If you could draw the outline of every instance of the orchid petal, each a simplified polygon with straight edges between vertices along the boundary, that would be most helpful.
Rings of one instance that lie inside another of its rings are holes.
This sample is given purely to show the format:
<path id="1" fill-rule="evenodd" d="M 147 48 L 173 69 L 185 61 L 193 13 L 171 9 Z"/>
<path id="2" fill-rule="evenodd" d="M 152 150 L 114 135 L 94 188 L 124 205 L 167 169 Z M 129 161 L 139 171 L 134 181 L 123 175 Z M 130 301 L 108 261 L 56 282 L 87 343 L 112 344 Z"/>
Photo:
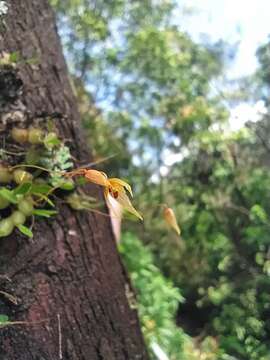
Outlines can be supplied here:
<path id="1" fill-rule="evenodd" d="M 129 198 L 125 192 L 119 192 L 119 194 L 117 198 L 115 200 L 121 205 L 123 209 L 131 213 L 137 217 L 141 220 L 143 220 L 143 218 L 139 212 L 135 209 L 131 203 Z"/>
<path id="2" fill-rule="evenodd" d="M 117 178 L 110 178 L 109 181 L 110 185 L 117 190 L 121 192 L 122 188 L 126 189 L 130 194 L 132 197 L 133 195 L 132 190 L 130 185 L 126 182 L 121 179 Z"/>
<path id="3" fill-rule="evenodd" d="M 85 177 L 88 181 L 96 184 L 101 186 L 108 187 L 109 184 L 107 176 L 104 172 L 101 172 L 97 170 L 89 169 L 91 170 L 87 170 L 86 174 L 85 172 Z"/>

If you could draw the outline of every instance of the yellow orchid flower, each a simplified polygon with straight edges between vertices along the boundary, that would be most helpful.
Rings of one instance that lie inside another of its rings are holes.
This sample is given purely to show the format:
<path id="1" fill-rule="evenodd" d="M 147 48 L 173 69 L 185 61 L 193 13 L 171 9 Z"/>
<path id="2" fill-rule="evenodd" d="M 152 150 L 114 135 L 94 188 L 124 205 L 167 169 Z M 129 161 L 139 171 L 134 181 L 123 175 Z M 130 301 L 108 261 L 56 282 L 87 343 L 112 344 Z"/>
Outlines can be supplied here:
<path id="1" fill-rule="evenodd" d="M 179 236 L 181 233 L 181 231 L 176 219 L 174 211 L 170 208 L 166 206 L 163 211 L 163 215 L 166 222 Z"/>
<path id="2" fill-rule="evenodd" d="M 104 194 L 106 199 L 110 201 L 110 197 L 111 197 L 115 200 L 121 205 L 123 209 L 133 214 L 140 219 L 143 220 L 143 218 L 133 206 L 127 194 L 126 195 L 126 190 L 128 191 L 131 196 L 133 196 L 132 191 L 132 190 L 129 184 L 122 180 L 117 178 L 112 178 L 107 180 L 109 184 L 106 188 L 105 186 Z"/>
<path id="3" fill-rule="evenodd" d="M 108 178 L 105 173 L 97 170 L 91 169 L 85 169 L 77 169 L 73 171 L 66 173 L 65 176 L 70 177 L 81 175 L 85 177 L 88 181 L 101 186 L 104 187 L 104 195 L 106 200 L 110 201 L 110 197 L 117 201 L 123 209 L 128 211 L 133 214 L 137 217 L 142 220 L 142 217 L 133 206 L 126 192 L 127 191 L 133 197 L 132 190 L 129 184 L 121 179 L 117 178 Z"/>
<path id="4" fill-rule="evenodd" d="M 123 188 L 127 190 L 133 198 L 133 195 L 132 190 L 130 185 L 124 181 L 118 178 L 110 178 L 109 181 L 109 187 L 110 185 L 111 189 L 120 190 L 121 192 L 121 188 Z"/>

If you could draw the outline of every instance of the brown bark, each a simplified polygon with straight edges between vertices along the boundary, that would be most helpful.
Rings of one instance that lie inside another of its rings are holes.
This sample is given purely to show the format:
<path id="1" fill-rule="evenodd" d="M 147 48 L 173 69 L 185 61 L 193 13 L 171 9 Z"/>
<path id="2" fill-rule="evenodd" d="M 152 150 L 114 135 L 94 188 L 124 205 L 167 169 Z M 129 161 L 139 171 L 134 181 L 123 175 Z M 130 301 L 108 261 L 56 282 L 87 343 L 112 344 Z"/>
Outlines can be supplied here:
<path id="1" fill-rule="evenodd" d="M 136 312 L 129 307 L 126 293 L 129 288 L 129 283 L 117 252 L 108 217 L 92 213 L 73 211 L 62 204 L 56 219 L 47 221 L 39 221 L 34 228 L 34 241 L 30 241 L 17 233 L 6 238 L 0 239 L 0 274 L 5 274 L 11 279 L 11 283 L 0 279 L 0 289 L 6 289 L 19 299 L 19 305 L 13 305 L 0 295 L 0 313 L 8 313 L 12 321 L 26 321 L 37 325 L 18 325 L 0 329 L 0 360 L 49 360 L 53 359 L 108 360 L 147 359 Z M 31 122 L 37 117 L 41 118 L 57 113 L 59 130 L 64 137 L 72 140 L 71 145 L 73 154 L 83 162 L 89 162 L 89 157 L 79 129 L 79 117 L 68 79 L 67 72 L 55 26 L 54 15 L 46 0 L 12 0 L 0 36 L 0 51 L 18 52 L 23 61 L 19 64 L 17 74 L 0 71 L 0 107 L 1 125 L 12 122 L 14 118 Z M 15 110 L 19 111 L 16 116 L 6 116 Z"/>

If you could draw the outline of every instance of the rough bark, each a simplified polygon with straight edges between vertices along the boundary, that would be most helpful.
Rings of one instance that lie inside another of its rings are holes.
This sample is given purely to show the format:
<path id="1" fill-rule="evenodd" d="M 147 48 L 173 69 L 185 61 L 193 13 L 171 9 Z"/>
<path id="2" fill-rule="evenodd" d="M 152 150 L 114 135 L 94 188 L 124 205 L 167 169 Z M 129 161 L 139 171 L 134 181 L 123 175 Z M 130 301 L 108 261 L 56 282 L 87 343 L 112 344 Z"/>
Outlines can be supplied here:
<path id="1" fill-rule="evenodd" d="M 94 213 L 73 211 L 66 206 L 61 206 L 57 219 L 37 222 L 34 228 L 34 241 L 30 241 L 17 233 L 0 240 L 0 273 L 8 276 L 12 282 L 0 280 L 0 289 L 8 289 L 19 301 L 19 305 L 13 305 L 0 294 L 0 313 L 8 313 L 12 321 L 24 321 L 37 324 L 12 326 L 0 329 L 0 360 L 49 360 L 53 359 L 108 360 L 147 359 L 136 312 L 130 308 L 128 301 L 129 282 L 119 258 L 108 218 Z M 71 140 L 72 154 L 82 162 L 89 162 L 89 155 L 79 129 L 79 115 L 68 79 L 67 70 L 56 30 L 54 15 L 46 0 L 12 0 L 0 36 L 0 51 L 12 52 L 17 51 L 22 60 L 18 67 L 17 75 L 0 72 L 0 97 L 1 125 L 9 124 L 13 121 L 33 121 L 37 118 L 56 115 L 58 127 L 63 136 Z M 0 133 L 2 140 L 5 133 Z"/>

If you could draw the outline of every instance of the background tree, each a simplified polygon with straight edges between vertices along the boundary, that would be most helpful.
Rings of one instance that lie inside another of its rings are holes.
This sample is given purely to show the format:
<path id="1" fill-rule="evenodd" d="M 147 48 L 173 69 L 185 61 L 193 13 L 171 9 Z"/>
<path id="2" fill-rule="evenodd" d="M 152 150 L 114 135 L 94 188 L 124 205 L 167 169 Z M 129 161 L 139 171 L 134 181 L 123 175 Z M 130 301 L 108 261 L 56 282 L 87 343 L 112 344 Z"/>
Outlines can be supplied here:
<path id="1" fill-rule="evenodd" d="M 34 225 L 34 242 L 27 240 L 17 233 L 1 239 L 1 274 L 8 276 L 11 282 L 1 278 L 1 288 L 16 296 L 20 304 L 16 306 L 1 295 L 1 313 L 5 313 L 14 321 L 26 321 L 29 325 L 4 327 L 0 331 L 0 346 L 1 358 L 10 359 L 94 359 L 147 359 L 138 323 L 136 312 L 130 308 L 127 295 L 130 290 L 129 283 L 116 250 L 109 219 L 105 216 L 85 212 L 80 214 L 59 203 L 59 215 L 55 221 L 40 221 Z M 67 71 L 56 31 L 53 13 L 46 0 L 41 1 L 29 0 L 7 2 L 8 12 L 1 18 L 2 24 L 0 42 L 0 51 L 12 54 L 16 53 L 20 60 L 15 68 L 1 67 L 0 74 L 1 127 L 1 141 L 8 137 L 12 126 L 30 125 L 39 118 L 40 123 L 50 117 L 55 119 L 57 128 L 62 137 L 70 140 L 72 153 L 82 163 L 89 163 L 89 156 L 79 128 L 79 117 L 75 101 L 68 80 Z M 96 189 L 93 194 L 101 200 L 101 193 Z"/>

